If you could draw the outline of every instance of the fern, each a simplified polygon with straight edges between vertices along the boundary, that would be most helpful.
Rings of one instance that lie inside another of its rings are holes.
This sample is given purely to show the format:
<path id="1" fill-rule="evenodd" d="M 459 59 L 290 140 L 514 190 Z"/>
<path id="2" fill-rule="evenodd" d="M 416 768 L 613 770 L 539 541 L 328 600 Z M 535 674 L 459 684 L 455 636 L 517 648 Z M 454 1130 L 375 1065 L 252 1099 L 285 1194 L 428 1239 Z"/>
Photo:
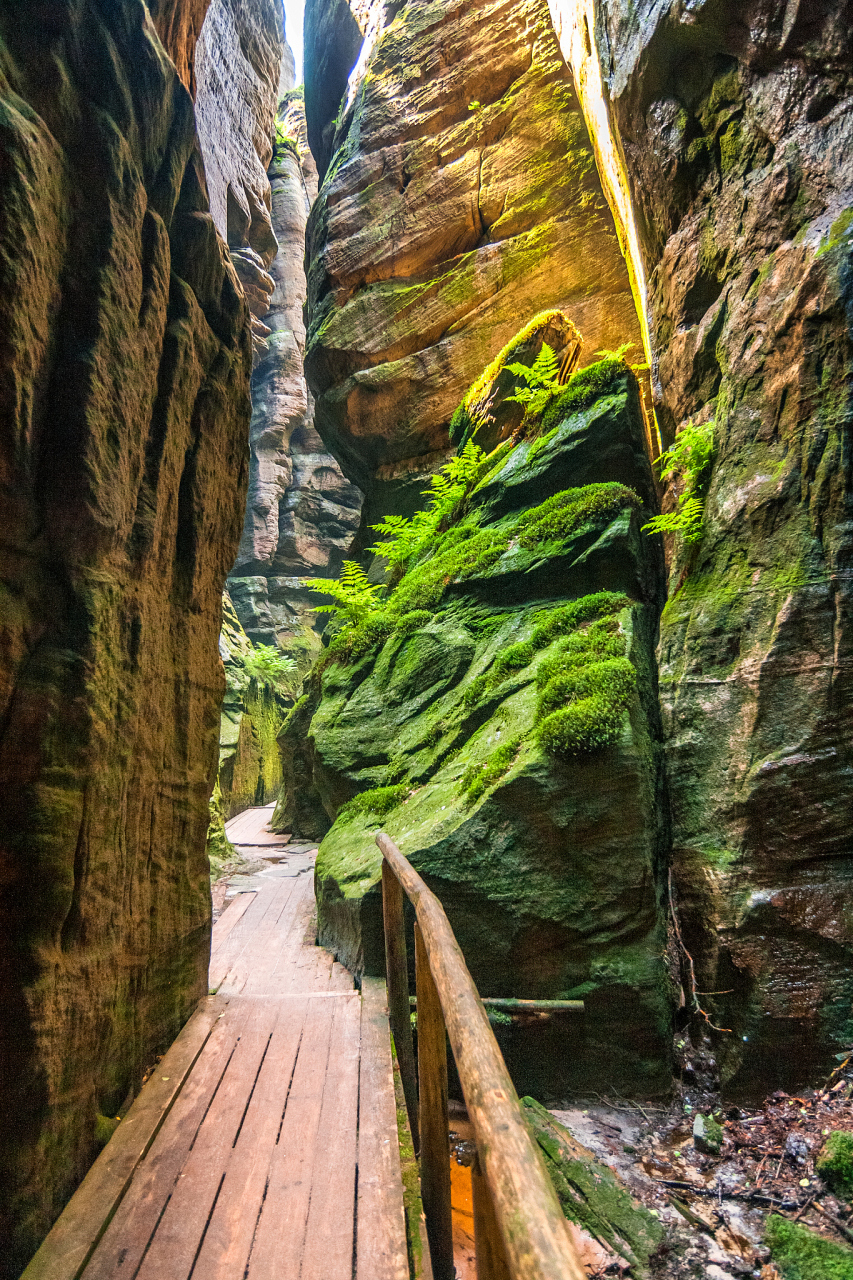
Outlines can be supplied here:
<path id="1" fill-rule="evenodd" d="M 402 516 L 390 516 L 370 527 L 382 536 L 381 541 L 367 550 L 384 557 L 392 573 L 404 570 L 409 562 L 426 547 L 437 533 L 448 526 L 457 516 L 463 502 L 480 477 L 486 455 L 480 447 L 469 441 L 457 456 L 431 478 L 429 486 L 422 494 L 429 499 L 427 507 L 409 519 Z"/>
<path id="2" fill-rule="evenodd" d="M 314 612 L 332 614 L 340 621 L 357 625 L 366 620 L 368 616 L 378 608 L 377 596 L 384 588 L 380 585 L 371 584 L 363 568 L 356 561 L 344 561 L 340 579 L 315 578 L 306 580 L 307 587 L 321 594 L 331 596 L 334 603 L 315 607 Z"/>
<path id="3" fill-rule="evenodd" d="M 264 688 L 291 696 L 295 696 L 299 685 L 297 661 L 287 657 L 276 645 L 256 645 L 242 657 L 242 665 L 247 676 L 254 681 L 259 688 Z"/>
<path id="4" fill-rule="evenodd" d="M 661 466 L 660 475 L 662 480 L 673 479 L 680 480 L 683 488 L 675 511 L 656 516 L 642 527 L 648 533 L 678 533 L 687 544 L 701 539 L 704 513 L 704 497 L 702 493 L 707 472 L 714 456 L 714 422 L 696 426 L 690 421 L 681 430 L 672 446 L 655 461 Z"/>
<path id="5" fill-rule="evenodd" d="M 525 406 L 525 417 L 537 417 L 544 411 L 553 396 L 563 389 L 559 379 L 559 363 L 553 350 L 547 343 L 543 343 L 542 347 L 533 365 L 529 366 L 516 362 L 505 365 L 509 372 L 522 379 L 524 385 L 518 387 L 514 394 L 506 397 L 507 402 L 519 403 Z"/>

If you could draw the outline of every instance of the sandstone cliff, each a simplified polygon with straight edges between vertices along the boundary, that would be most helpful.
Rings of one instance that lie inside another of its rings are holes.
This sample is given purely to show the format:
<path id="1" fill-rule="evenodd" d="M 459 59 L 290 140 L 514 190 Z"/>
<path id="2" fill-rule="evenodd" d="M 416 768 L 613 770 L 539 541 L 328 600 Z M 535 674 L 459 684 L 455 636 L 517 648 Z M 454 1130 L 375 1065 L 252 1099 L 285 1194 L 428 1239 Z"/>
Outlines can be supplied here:
<path id="1" fill-rule="evenodd" d="M 228 244 L 252 314 L 255 357 L 260 358 L 269 331 L 263 322 L 275 284 L 266 271 L 278 248 L 270 217 L 270 188 L 266 170 L 271 159 L 275 115 L 284 44 L 281 7 L 277 0 L 211 0 L 196 50 L 196 116 L 212 215 L 215 225 Z"/>
<path id="2" fill-rule="evenodd" d="M 548 307 L 562 307 L 579 326 L 586 340 L 585 364 L 597 349 L 639 340 L 638 325 L 611 217 L 602 196 L 575 92 L 552 31 L 546 0 L 495 0 L 475 6 L 462 3 L 392 5 L 353 2 L 308 6 L 306 34 L 308 136 L 332 158 L 309 222 L 309 325 L 305 364 L 320 435 L 367 497 L 366 522 L 393 510 L 411 510 L 428 475 L 448 455 L 448 423 L 465 389 L 528 317 Z"/>
<path id="3" fill-rule="evenodd" d="M 0 17 L 3 103 L 0 280 L 3 543 L 0 687 L 0 982 L 3 992 L 0 1273 L 16 1277 L 92 1158 L 96 1113 L 114 1115 L 157 1049 L 169 1042 L 206 986 L 211 901 L 204 845 L 224 680 L 216 650 L 222 585 L 239 537 L 246 476 L 250 342 L 246 302 L 210 215 L 194 147 L 193 105 L 139 0 L 117 0 L 109 5 L 4 4 Z"/>
<path id="4" fill-rule="evenodd" d="M 309 612 L 319 599 L 301 584 L 304 577 L 336 575 L 359 526 L 362 495 L 343 475 L 335 459 L 327 452 L 313 425 L 313 400 L 308 391 L 302 365 L 305 342 L 303 309 L 306 293 L 304 258 L 306 221 L 317 190 L 316 170 L 307 141 L 303 98 L 299 90 L 285 92 L 276 118 L 279 137 L 269 174 L 272 192 L 272 224 L 279 249 L 268 270 L 276 288 L 263 324 L 270 330 L 252 382 L 253 405 L 249 493 L 243 536 L 228 584 L 235 607 L 251 640 L 265 644 L 278 643 L 301 658 L 316 651 L 315 616 Z"/>
<path id="5" fill-rule="evenodd" d="M 624 0 L 602 0 L 596 6 L 553 3 L 569 25 L 587 8 L 633 199 L 649 294 L 656 408 L 666 443 L 687 421 L 713 421 L 716 446 L 702 540 L 692 547 L 675 548 L 660 647 L 661 686 L 673 813 L 673 871 L 701 990 L 726 992 L 711 1003 L 714 1020 L 733 1031 L 717 1038 L 730 1089 L 801 1080 L 851 1039 L 850 817 L 853 716 L 850 614 L 853 385 L 850 330 L 853 179 L 853 55 L 849 6 L 841 3 L 652 4 L 643 18 Z"/>

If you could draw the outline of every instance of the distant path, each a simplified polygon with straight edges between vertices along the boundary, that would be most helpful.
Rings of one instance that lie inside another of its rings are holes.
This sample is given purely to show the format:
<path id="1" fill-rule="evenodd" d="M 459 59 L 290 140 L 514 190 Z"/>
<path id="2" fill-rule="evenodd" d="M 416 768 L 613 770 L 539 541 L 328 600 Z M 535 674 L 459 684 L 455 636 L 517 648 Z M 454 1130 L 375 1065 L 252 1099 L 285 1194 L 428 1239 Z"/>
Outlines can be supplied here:
<path id="1" fill-rule="evenodd" d="M 315 942 L 312 858 L 302 845 L 289 863 L 272 864 L 230 901 L 214 927 L 209 996 L 166 1055 L 26 1273 L 28 1280 L 233 1280 L 409 1280 L 384 983 L 366 980 L 363 993 L 355 991 L 352 976 Z M 241 847 L 259 834 L 271 811 L 257 809 L 237 817 Z M 78 1269 L 112 1208 L 110 1197 L 119 1202 L 85 1269 Z"/>

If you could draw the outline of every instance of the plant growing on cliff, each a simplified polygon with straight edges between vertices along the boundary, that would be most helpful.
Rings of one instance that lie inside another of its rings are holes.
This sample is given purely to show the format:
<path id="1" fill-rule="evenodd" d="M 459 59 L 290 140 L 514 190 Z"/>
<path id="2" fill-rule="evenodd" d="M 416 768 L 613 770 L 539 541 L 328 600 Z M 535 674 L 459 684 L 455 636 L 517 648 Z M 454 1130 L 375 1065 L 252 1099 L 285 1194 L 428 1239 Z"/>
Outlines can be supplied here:
<path id="1" fill-rule="evenodd" d="M 517 388 L 515 393 L 506 397 L 507 402 L 521 403 L 525 408 L 525 418 L 538 417 L 545 410 L 552 398 L 562 390 L 559 364 L 553 349 L 545 342 L 531 367 L 518 362 L 509 363 L 506 367 L 509 372 L 522 379 L 523 385 Z"/>
<path id="2" fill-rule="evenodd" d="M 661 466 L 660 475 L 662 480 L 674 479 L 682 484 L 676 510 L 655 517 L 642 527 L 649 534 L 673 532 L 680 534 L 686 543 L 696 542 L 701 537 L 704 512 L 704 488 L 714 452 L 714 421 L 695 426 L 690 420 L 681 430 L 672 446 L 656 460 Z"/>
<path id="3" fill-rule="evenodd" d="M 408 518 L 398 515 L 391 515 L 371 527 L 382 536 L 379 542 L 368 550 L 385 558 L 392 576 L 403 570 L 411 559 L 416 556 L 439 531 L 444 531 L 458 515 L 463 502 L 480 477 L 485 456 L 483 450 L 469 441 L 458 455 L 432 477 L 429 486 L 423 493 L 429 500 L 425 509 Z"/>
<path id="4" fill-rule="evenodd" d="M 383 589 L 381 585 L 371 584 L 364 569 L 356 561 L 344 561 L 340 579 L 315 578 L 304 581 L 307 587 L 319 593 L 331 596 L 336 603 L 314 607 L 314 612 L 332 614 L 339 622 L 357 625 L 365 621 L 378 607 L 376 597 Z"/>
<path id="5" fill-rule="evenodd" d="M 290 152 L 298 159 L 300 159 L 299 143 L 297 139 L 286 133 L 283 121 L 276 121 L 273 143 L 273 159 L 280 159 L 285 153 Z"/>
<path id="6" fill-rule="evenodd" d="M 242 657 L 243 669 L 250 680 L 254 680 L 259 690 L 266 689 L 272 692 L 283 693 L 288 696 L 295 696 L 298 686 L 298 666 L 295 660 L 287 656 L 275 645 L 256 645 Z"/>

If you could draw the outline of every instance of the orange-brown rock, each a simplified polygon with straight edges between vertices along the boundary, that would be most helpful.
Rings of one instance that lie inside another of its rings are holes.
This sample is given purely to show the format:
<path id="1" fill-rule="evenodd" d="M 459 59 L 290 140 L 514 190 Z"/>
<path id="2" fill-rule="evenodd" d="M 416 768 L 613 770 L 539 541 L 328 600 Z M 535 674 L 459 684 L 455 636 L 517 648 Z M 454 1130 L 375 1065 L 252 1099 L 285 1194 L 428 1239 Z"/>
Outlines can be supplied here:
<path id="1" fill-rule="evenodd" d="M 149 8 L 160 39 L 173 61 L 183 84 L 195 98 L 196 91 L 195 62 L 196 46 L 211 0 L 183 0 L 182 4 L 171 0 L 150 0 Z"/>
<path id="2" fill-rule="evenodd" d="M 0 1153 L 0 1275 L 17 1276 L 93 1157 L 97 1113 L 114 1116 L 206 989 L 211 904 L 204 837 L 216 760 L 223 673 L 217 650 L 222 585 L 239 537 L 245 488 L 251 352 L 247 309 L 228 255 L 211 219 L 195 159 L 193 105 L 139 0 L 114 0 L 108 5 L 5 4 L 0 12 L 3 57 L 0 210 L 0 471 L 3 517 L 0 595 L 0 987 L 3 992 Z"/>
<path id="3" fill-rule="evenodd" d="M 519 328 L 538 311 L 558 306 L 575 321 L 586 339 L 584 362 L 597 350 L 639 338 L 635 311 L 609 211 L 603 201 L 575 91 L 553 35 L 546 0 L 495 0 L 474 6 L 461 2 L 389 6 L 351 2 L 317 14 L 317 4 L 308 10 L 306 66 L 325 65 L 322 42 L 339 32 L 335 50 L 359 48 L 347 85 L 341 65 L 335 69 L 343 97 L 332 144 L 334 152 L 309 223 L 309 327 L 305 369 L 316 400 L 317 428 L 350 477 L 368 492 L 368 511 L 383 513 L 416 498 L 424 477 L 447 453 L 450 418 L 468 387 Z M 327 83 L 315 76 L 307 81 L 309 136 L 328 138 L 334 104 Z"/>
<path id="4" fill-rule="evenodd" d="M 832 0 L 812 4 L 763 0 L 648 5 L 643 17 L 625 0 L 601 0 L 597 39 L 634 198 L 649 283 L 657 410 L 666 441 L 689 420 L 713 421 L 716 446 L 701 541 L 676 551 L 661 631 L 660 680 L 673 810 L 674 876 L 688 945 L 697 961 L 698 984 L 713 1022 L 732 1030 L 716 1037 L 728 1088 L 746 1091 L 796 1084 L 822 1071 L 853 1038 L 853 920 L 850 913 L 850 816 L 853 805 L 853 634 L 850 621 L 853 572 L 853 352 L 850 319 L 853 308 L 853 32 L 848 5 Z"/>

